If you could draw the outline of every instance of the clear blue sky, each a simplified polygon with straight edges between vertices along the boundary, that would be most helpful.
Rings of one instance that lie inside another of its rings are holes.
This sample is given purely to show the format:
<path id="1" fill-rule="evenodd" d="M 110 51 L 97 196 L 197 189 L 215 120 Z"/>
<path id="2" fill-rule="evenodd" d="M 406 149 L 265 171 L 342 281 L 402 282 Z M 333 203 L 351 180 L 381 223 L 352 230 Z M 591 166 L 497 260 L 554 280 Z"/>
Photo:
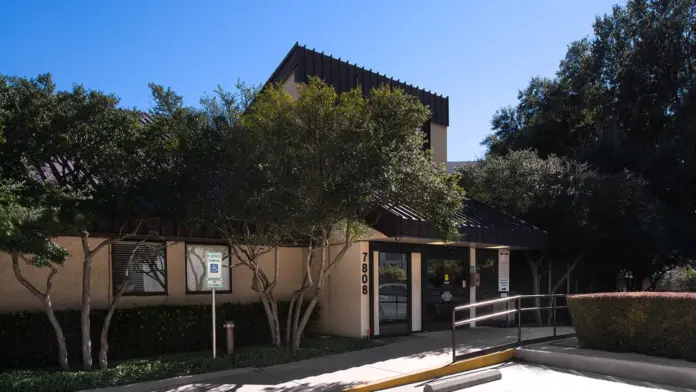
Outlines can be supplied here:
<path id="1" fill-rule="evenodd" d="M 448 148 L 448 160 L 467 160 L 482 156 L 485 150 L 478 144 L 489 132 L 491 117 L 498 107 L 515 103 L 517 91 L 534 75 L 552 76 L 569 43 L 591 33 L 591 25 L 596 15 L 610 12 L 612 4 L 622 0 L 489 0 L 413 1 L 399 0 L 343 1 L 207 1 L 203 0 L 37 1 L 5 1 L 0 7 L 0 73 L 27 76 L 50 72 L 60 88 L 69 88 L 73 82 L 118 95 L 125 106 L 150 107 L 147 83 L 154 82 L 172 87 L 190 104 L 196 104 L 203 93 L 212 91 L 218 84 L 231 89 L 238 78 L 256 84 L 265 82 L 295 41 L 421 87 L 450 97 L 450 121 Z"/>

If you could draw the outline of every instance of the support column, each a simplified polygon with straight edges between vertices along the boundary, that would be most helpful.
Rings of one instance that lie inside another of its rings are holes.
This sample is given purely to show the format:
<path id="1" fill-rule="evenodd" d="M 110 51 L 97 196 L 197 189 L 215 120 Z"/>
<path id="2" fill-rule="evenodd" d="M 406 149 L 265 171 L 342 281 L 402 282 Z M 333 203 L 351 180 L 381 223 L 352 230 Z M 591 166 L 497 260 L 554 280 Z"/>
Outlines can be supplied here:
<path id="1" fill-rule="evenodd" d="M 372 264 L 373 268 L 372 297 L 373 304 L 373 318 L 372 335 L 379 335 L 380 333 L 379 327 L 380 323 L 379 300 L 379 252 L 374 250 L 373 255 L 373 260 Z"/>
<path id="2" fill-rule="evenodd" d="M 422 299 L 421 290 L 422 286 L 421 275 L 421 253 L 411 253 L 411 291 L 412 321 L 412 332 L 418 332 L 422 330 Z"/>
<path id="3" fill-rule="evenodd" d="M 470 262 L 470 272 L 469 277 L 470 303 L 472 304 L 476 303 L 476 288 L 473 283 L 471 279 L 473 273 L 476 272 L 476 248 L 469 248 L 470 256 L 469 258 Z M 470 311 L 470 318 L 476 317 L 476 308 L 472 308 Z M 476 322 L 470 323 L 470 327 L 476 327 Z"/>

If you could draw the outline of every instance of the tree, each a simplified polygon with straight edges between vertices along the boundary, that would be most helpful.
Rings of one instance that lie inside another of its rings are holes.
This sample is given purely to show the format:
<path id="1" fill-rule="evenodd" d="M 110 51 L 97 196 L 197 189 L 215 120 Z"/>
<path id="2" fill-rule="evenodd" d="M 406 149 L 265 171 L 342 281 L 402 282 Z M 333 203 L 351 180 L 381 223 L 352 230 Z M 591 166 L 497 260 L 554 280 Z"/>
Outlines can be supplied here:
<path id="1" fill-rule="evenodd" d="M 156 260 L 160 257 L 160 251 L 174 244 L 171 242 L 166 242 L 163 237 L 156 232 L 150 232 L 145 238 L 135 243 L 126 264 L 123 269 L 125 275 L 122 277 L 121 284 L 117 289 L 112 298 L 104 318 L 100 334 L 100 348 L 98 356 L 99 367 L 105 370 L 108 366 L 108 335 L 112 318 L 115 312 L 120 299 L 127 292 L 130 287 L 130 275 L 133 269 L 137 271 L 136 267 L 143 264 L 156 264 Z M 152 267 L 147 269 L 152 272 Z"/>
<path id="2" fill-rule="evenodd" d="M 644 193 L 645 181 L 629 173 L 605 175 L 585 164 L 552 155 L 543 160 L 533 150 L 517 150 L 503 156 L 491 154 L 477 164 L 461 168 L 463 186 L 472 197 L 520 218 L 548 232 L 550 245 L 540 256 L 527 258 L 533 280 L 535 294 L 539 293 L 540 269 L 548 259 L 569 263 L 569 268 L 549 289 L 553 294 L 581 262 L 598 271 L 608 271 L 613 275 L 622 268 L 632 269 L 635 275 L 648 276 L 671 261 L 664 231 L 660 217 L 660 206 Z"/>
<path id="3" fill-rule="evenodd" d="M 267 169 L 265 176 L 269 181 L 261 187 L 264 195 L 271 195 L 271 210 L 276 211 L 274 221 L 262 220 L 264 227 L 278 227 L 282 239 L 298 237 L 308 243 L 303 282 L 293 295 L 286 323 L 286 339 L 293 349 L 297 349 L 311 315 L 323 291 L 327 279 L 350 247 L 366 233 L 370 214 L 386 206 L 407 205 L 440 229 L 444 235 L 454 235 L 457 230 L 456 211 L 460 208 L 463 194 L 457 183 L 457 175 L 447 175 L 445 168 L 433 164 L 427 151 L 423 150 L 423 137 L 419 130 L 423 123 L 429 119 L 429 111 L 415 99 L 400 91 L 384 87 L 372 90 L 369 97 L 364 97 L 359 88 L 341 95 L 318 79 L 312 79 L 307 85 L 299 87 L 299 96 L 295 100 L 279 86 L 269 86 L 259 94 L 241 118 L 241 126 L 245 134 L 257 135 L 265 148 L 259 156 Z M 312 294 L 305 306 L 305 294 Z"/>
<path id="4" fill-rule="evenodd" d="M 529 148 L 536 150 L 542 158 L 553 155 L 588 163 L 602 174 L 621 175 L 626 170 L 644 179 L 647 194 L 659 202 L 664 224 L 677 256 L 687 258 L 696 254 L 696 249 L 688 233 L 696 222 L 696 202 L 692 196 L 696 191 L 696 70 L 694 66 L 696 62 L 696 4 L 690 0 L 655 1 L 649 0 L 630 0 L 623 6 L 615 6 L 611 13 L 597 18 L 593 26 L 594 36 L 571 43 L 565 57 L 561 62 L 555 78 L 533 78 L 527 88 L 520 91 L 517 105 L 499 110 L 492 120 L 493 133 L 484 141 L 493 155 Z"/>
<path id="5" fill-rule="evenodd" d="M 58 349 L 58 362 L 62 370 L 66 371 L 70 370 L 64 332 L 55 314 L 51 297 L 53 286 L 53 280 L 68 255 L 67 250 L 55 243 L 49 236 L 55 232 L 58 207 L 59 195 L 53 190 L 48 188 L 17 183 L 12 180 L 4 180 L 0 185 L 0 244 L 0 250 L 10 254 L 15 278 L 34 296 L 42 302 L 45 312 L 54 330 Z M 45 285 L 45 289 L 40 289 L 23 277 L 21 264 L 50 269 Z"/>
<path id="6" fill-rule="evenodd" d="M 10 78 L 0 75 L 0 220 L 0 251 L 10 253 L 15 279 L 43 304 L 44 310 L 55 332 L 58 349 L 58 362 L 62 370 L 66 371 L 70 369 L 64 333 L 55 315 L 52 299 L 53 280 L 68 255 L 68 251 L 53 241 L 51 237 L 60 231 L 59 219 L 62 205 L 76 200 L 80 196 L 70 192 L 64 193 L 57 188 L 37 180 L 39 167 L 30 165 L 31 159 L 30 154 L 38 149 L 33 146 L 32 127 L 44 127 L 50 120 L 50 115 L 42 113 L 36 106 L 42 106 L 41 94 L 23 95 L 22 91 L 45 87 L 49 81 L 43 76 L 36 83 L 22 79 Z M 21 264 L 50 270 L 46 278 L 45 288 L 41 289 L 30 282 L 23 276 Z M 31 113 L 21 112 L 30 97 L 36 105 Z M 17 139 L 22 139 L 24 145 L 17 145 Z"/>
<path id="7" fill-rule="evenodd" d="M 91 268 L 94 255 L 114 242 L 132 237 L 144 228 L 142 223 L 152 208 L 144 206 L 143 200 L 157 202 L 151 196 L 165 195 L 165 191 L 157 190 L 168 168 L 167 141 L 161 134 L 154 134 L 160 129 L 141 125 L 141 112 L 120 108 L 116 97 L 76 85 L 69 91 L 58 91 L 49 75 L 39 75 L 36 79 L 4 78 L 3 94 L 7 116 L 2 125 L 6 142 L 2 152 L 6 158 L 5 171 L 16 178 L 29 177 L 34 181 L 42 181 L 59 189 L 79 196 L 62 202 L 60 219 L 61 233 L 74 233 L 81 239 L 83 264 L 81 320 L 83 369 L 92 368 L 91 321 Z M 92 245 L 90 241 L 92 228 L 110 219 L 114 213 L 127 216 L 119 232 Z"/>

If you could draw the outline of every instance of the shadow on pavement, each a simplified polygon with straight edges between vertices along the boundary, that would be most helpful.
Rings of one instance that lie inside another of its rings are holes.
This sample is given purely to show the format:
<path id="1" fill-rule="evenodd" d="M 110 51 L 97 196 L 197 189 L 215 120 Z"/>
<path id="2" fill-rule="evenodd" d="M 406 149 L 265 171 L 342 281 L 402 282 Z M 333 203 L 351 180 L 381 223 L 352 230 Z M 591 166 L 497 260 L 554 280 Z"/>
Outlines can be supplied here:
<path id="1" fill-rule="evenodd" d="M 153 392 L 210 392 L 253 391 L 276 392 L 325 391 L 338 390 L 344 387 L 396 376 L 411 370 L 404 370 L 400 362 L 386 362 L 392 360 L 417 359 L 420 370 L 451 364 L 451 331 L 423 333 L 404 337 L 381 339 L 377 339 L 385 345 L 367 349 L 269 367 L 227 377 L 207 380 L 203 383 L 154 390 Z M 457 353 L 474 351 L 515 341 L 517 337 L 517 330 L 513 328 L 478 328 L 457 330 Z M 540 332 L 530 330 L 525 334 L 533 333 L 536 338 Z M 374 365 L 364 368 L 358 368 L 367 365 Z"/>

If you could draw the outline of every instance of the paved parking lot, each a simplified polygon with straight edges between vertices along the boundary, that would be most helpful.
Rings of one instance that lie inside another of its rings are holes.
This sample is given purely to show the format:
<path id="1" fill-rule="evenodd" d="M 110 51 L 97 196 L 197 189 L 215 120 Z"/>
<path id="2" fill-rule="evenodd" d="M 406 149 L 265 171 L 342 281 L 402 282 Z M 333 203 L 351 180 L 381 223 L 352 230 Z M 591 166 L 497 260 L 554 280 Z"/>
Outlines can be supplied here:
<path id="1" fill-rule="evenodd" d="M 687 392 L 696 392 L 692 389 L 683 388 L 660 385 L 640 381 L 621 379 L 615 377 L 547 367 L 542 365 L 536 365 L 520 363 L 511 363 L 493 367 L 501 370 L 502 376 L 500 380 L 464 389 L 460 391 L 475 392 L 568 392 L 574 391 L 591 392 L 607 391 L 618 392 L 637 392 L 660 391 Z M 426 382 L 389 389 L 386 391 L 422 391 Z"/>

